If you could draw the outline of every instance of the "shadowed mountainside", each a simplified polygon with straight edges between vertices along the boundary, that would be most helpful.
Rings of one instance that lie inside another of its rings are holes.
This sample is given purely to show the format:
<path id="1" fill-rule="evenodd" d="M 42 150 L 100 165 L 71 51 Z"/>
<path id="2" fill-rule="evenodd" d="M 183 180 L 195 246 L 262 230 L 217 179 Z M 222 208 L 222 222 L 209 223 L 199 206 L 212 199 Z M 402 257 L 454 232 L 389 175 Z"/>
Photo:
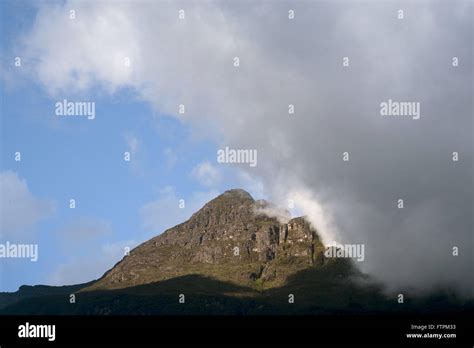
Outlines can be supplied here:
<path id="1" fill-rule="evenodd" d="M 27 315 L 31 314 L 52 315 L 270 315 L 309 314 L 314 315 L 339 314 L 416 313 L 445 313 L 455 311 L 472 311 L 473 302 L 464 302 L 452 295 L 442 293 L 425 298 L 408 299 L 404 305 L 399 305 L 394 298 L 386 298 L 378 286 L 361 284 L 346 262 L 336 262 L 317 268 L 310 268 L 299 272 L 289 277 L 288 283 L 283 286 L 261 291 L 199 275 L 186 275 L 158 282 L 112 290 L 100 290 L 77 292 L 75 304 L 69 303 L 69 293 L 44 295 L 25 299 L 0 309 L 1 315 Z M 295 302 L 291 304 L 287 301 L 290 294 L 294 296 Z M 184 304 L 179 301 L 181 293 L 184 297 Z"/>

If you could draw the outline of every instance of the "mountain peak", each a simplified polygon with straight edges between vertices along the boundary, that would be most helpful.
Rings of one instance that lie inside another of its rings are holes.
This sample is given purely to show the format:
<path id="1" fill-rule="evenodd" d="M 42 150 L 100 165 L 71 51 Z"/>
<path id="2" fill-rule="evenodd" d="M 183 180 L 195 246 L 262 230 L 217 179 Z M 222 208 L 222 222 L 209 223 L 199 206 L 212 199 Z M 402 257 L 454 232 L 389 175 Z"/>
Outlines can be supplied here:
<path id="1" fill-rule="evenodd" d="M 241 189 L 233 189 L 227 191 L 208 202 L 198 211 L 192 215 L 190 219 L 186 222 L 192 229 L 199 228 L 204 228 L 209 230 L 209 227 L 225 226 L 231 224 L 235 225 L 254 220 L 255 216 L 254 209 L 255 201 L 249 193 Z"/>
<path id="2" fill-rule="evenodd" d="M 227 195 L 240 196 L 249 197 L 253 199 L 251 195 L 246 191 L 242 189 L 231 189 L 226 191 L 221 195 Z"/>
<path id="3" fill-rule="evenodd" d="M 233 189 L 225 192 L 207 203 L 188 220 L 147 241 L 136 248 L 90 288 L 120 288 L 164 280 L 183 275 L 200 274 L 240 284 L 251 285 L 258 279 L 282 284 L 289 274 L 305 268 L 324 263 L 323 247 L 315 230 L 303 218 L 284 221 L 265 213 L 261 208 L 269 204 L 259 201 L 255 201 L 249 193 L 241 189 Z"/>
<path id="4" fill-rule="evenodd" d="M 255 201 L 251 195 L 246 191 L 242 189 L 231 189 L 226 191 L 209 202 L 205 205 L 219 203 L 236 204 L 240 203 L 247 204 L 253 204 Z"/>

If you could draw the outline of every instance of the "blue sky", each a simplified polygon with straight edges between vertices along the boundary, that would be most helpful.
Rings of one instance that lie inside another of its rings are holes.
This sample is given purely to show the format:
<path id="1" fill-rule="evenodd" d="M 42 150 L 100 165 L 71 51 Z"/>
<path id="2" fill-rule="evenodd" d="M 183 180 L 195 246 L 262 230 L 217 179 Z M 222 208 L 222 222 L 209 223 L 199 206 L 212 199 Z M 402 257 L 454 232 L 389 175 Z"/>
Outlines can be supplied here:
<path id="1" fill-rule="evenodd" d="M 58 119 L 54 114 L 55 99 L 49 98 L 37 85 L 24 83 L 20 88 L 2 89 L 2 124 L 1 171 L 14 171 L 20 178 L 26 180 L 29 190 L 35 197 L 54 202 L 54 212 L 32 228 L 40 246 L 41 259 L 34 265 L 22 262 L 28 272 L 11 271 L 3 272 L 2 290 L 12 290 L 24 283 L 33 284 L 43 282 L 54 267 L 68 258 L 68 253 L 75 254 L 74 248 L 58 254 L 59 245 L 53 231 L 60 231 L 63 226 L 83 217 L 106 220 L 111 223 L 113 235 L 100 238 L 98 242 L 129 240 L 142 241 L 159 231 L 145 231 L 140 221 L 139 208 L 146 203 L 160 197 L 160 190 L 168 186 L 174 186 L 176 197 L 187 199 L 190 193 L 200 189 L 199 185 L 190 175 L 193 167 L 215 151 L 210 143 L 194 142 L 189 146 L 189 131 L 175 119 L 153 113 L 145 103 L 137 101 L 126 90 L 113 98 L 105 96 L 97 98 L 96 93 L 85 97 L 87 101 L 92 98 L 96 103 L 96 119 L 92 121 L 85 119 Z M 128 162 L 123 161 L 123 153 L 131 150 L 126 141 L 127 137 L 139 139 L 137 154 Z M 72 198 L 76 200 L 76 209 L 70 209 L 68 201 Z M 19 163 L 14 160 L 15 151 L 20 151 L 22 158 Z M 157 125 L 154 120 L 157 116 L 162 118 Z M 160 131 L 157 127 L 163 127 L 167 131 Z M 11 261 L 11 267 L 19 261 Z M 186 148 L 192 148 L 193 152 L 189 153 Z"/>

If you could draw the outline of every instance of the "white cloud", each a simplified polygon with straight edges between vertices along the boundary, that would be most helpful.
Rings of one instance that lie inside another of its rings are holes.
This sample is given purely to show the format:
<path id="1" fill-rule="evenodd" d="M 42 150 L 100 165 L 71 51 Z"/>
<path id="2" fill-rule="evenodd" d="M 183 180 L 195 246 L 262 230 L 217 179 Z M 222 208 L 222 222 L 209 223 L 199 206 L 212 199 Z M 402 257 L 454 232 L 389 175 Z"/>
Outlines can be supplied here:
<path id="1" fill-rule="evenodd" d="M 31 36 L 28 40 L 28 57 L 34 57 L 37 65 L 35 71 L 38 77 L 45 85 L 50 93 L 54 94 L 62 90 L 66 89 L 72 92 L 89 88 L 96 82 L 106 80 L 110 82 L 105 88 L 112 93 L 119 86 L 129 83 L 133 76 L 133 69 L 125 65 L 125 59 L 130 58 L 131 66 L 140 65 L 137 54 L 139 50 L 135 39 L 135 29 L 130 22 L 127 13 L 122 6 L 110 6 L 106 4 L 88 4 L 71 1 L 63 4 L 54 4 L 40 8 Z M 77 19 L 71 20 L 69 16 L 69 9 L 75 9 Z M 50 18 L 54 18 L 56 25 L 49 24 Z"/>
<path id="2" fill-rule="evenodd" d="M 15 239 L 30 236 L 34 229 L 34 226 L 39 222 L 51 216 L 55 210 L 53 202 L 36 198 L 29 190 L 26 180 L 19 177 L 18 174 L 12 171 L 4 171 L 0 173 L 0 236 L 5 239 Z"/>
<path id="3" fill-rule="evenodd" d="M 220 183 L 221 179 L 221 175 L 219 169 L 208 161 L 206 161 L 199 164 L 193 168 L 192 172 L 192 176 L 200 183 L 205 186 L 211 187 L 216 186 Z"/>

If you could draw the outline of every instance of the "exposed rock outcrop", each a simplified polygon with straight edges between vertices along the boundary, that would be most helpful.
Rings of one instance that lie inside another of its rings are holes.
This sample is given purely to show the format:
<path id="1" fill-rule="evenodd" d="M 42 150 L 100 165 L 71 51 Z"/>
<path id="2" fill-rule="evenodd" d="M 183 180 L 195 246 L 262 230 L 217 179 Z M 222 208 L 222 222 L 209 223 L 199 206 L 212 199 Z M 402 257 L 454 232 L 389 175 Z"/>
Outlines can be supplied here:
<path id="1" fill-rule="evenodd" d="M 100 279 L 88 289 L 107 288 L 120 288 L 153 282 L 188 274 L 202 274 L 220 279 L 248 285 L 258 280 L 268 282 L 283 283 L 288 275 L 307 267 L 324 264 L 324 248 L 316 232 L 303 217 L 292 219 L 286 223 L 282 223 L 276 218 L 268 216 L 258 210 L 267 203 L 263 201 L 256 202 L 246 191 L 237 189 L 227 191 L 209 202 L 187 221 L 170 229 L 135 248 Z"/>

